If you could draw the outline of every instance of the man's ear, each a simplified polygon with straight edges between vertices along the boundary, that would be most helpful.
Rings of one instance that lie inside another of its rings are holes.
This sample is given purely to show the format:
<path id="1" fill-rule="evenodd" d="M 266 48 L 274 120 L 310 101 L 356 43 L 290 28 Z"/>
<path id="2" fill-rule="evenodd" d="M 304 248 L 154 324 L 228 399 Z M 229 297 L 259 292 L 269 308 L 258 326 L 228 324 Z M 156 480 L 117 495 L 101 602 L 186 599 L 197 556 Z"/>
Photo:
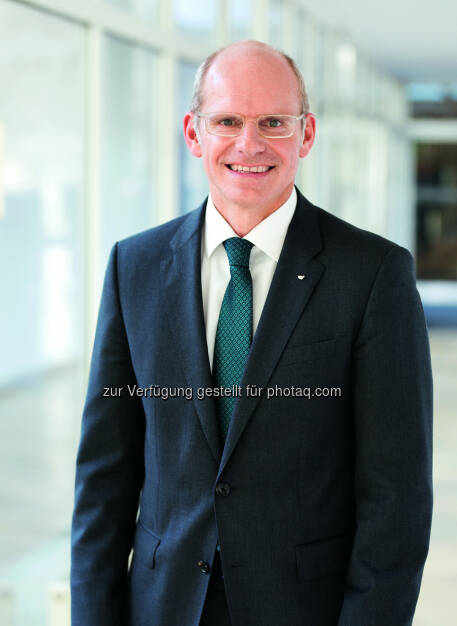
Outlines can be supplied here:
<path id="1" fill-rule="evenodd" d="M 316 120 L 315 116 L 311 113 L 307 114 L 305 119 L 306 125 L 304 131 L 303 141 L 299 151 L 299 157 L 304 158 L 309 152 L 314 142 L 316 130 Z"/>
<path id="2" fill-rule="evenodd" d="M 202 152 L 200 143 L 199 134 L 193 124 L 198 124 L 198 118 L 195 117 L 193 113 L 188 113 L 184 116 L 183 123 L 184 137 L 187 145 L 192 154 L 196 157 L 202 157 Z"/>

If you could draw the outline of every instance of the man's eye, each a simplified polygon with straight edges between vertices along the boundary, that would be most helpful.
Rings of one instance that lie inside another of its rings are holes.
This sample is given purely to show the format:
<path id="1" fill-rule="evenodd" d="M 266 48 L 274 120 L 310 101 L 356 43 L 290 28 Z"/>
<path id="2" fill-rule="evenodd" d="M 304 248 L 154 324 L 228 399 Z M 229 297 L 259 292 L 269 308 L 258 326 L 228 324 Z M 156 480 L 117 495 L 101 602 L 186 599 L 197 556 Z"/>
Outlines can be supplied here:
<path id="1" fill-rule="evenodd" d="M 260 121 L 260 126 L 266 129 L 271 129 L 282 128 L 283 124 L 283 121 L 279 118 L 269 117 L 265 117 L 267 118 L 261 118 Z"/>
<path id="2" fill-rule="evenodd" d="M 235 125 L 235 123 L 234 119 L 230 118 L 225 118 L 219 121 L 219 123 L 223 126 L 227 127 L 231 127 Z"/>

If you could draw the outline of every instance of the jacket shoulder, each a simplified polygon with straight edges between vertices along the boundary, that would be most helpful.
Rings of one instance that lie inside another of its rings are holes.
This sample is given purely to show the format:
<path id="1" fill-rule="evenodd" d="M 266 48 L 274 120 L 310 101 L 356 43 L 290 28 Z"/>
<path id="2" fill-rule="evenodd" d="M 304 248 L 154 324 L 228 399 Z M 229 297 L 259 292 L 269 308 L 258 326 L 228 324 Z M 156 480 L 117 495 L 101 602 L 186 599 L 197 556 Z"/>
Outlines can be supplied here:
<path id="1" fill-rule="evenodd" d="M 197 229 L 205 203 L 203 203 L 199 208 L 161 224 L 128 237 L 117 242 L 114 247 L 117 248 L 119 266 L 124 267 L 129 267 L 132 269 L 140 267 L 151 267 L 151 264 L 159 263 L 166 256 L 170 255 L 170 244 L 178 232 L 183 240 L 190 235 Z"/>
<path id="2" fill-rule="evenodd" d="M 186 214 L 172 219 L 164 223 L 140 232 L 118 241 L 117 244 L 120 251 L 124 254 L 134 254 L 145 250 L 159 254 L 162 248 L 166 247 L 177 231 L 186 220 L 190 214 Z"/>
<path id="3" fill-rule="evenodd" d="M 374 263 L 377 267 L 391 252 L 395 255 L 411 258 L 410 251 L 391 240 L 375 233 L 358 227 L 332 214 L 321 208 L 309 203 L 309 209 L 316 212 L 318 219 L 323 245 L 323 250 L 320 258 L 334 259 L 338 256 L 348 267 L 354 262 L 358 264 L 362 262 L 368 264 Z"/>

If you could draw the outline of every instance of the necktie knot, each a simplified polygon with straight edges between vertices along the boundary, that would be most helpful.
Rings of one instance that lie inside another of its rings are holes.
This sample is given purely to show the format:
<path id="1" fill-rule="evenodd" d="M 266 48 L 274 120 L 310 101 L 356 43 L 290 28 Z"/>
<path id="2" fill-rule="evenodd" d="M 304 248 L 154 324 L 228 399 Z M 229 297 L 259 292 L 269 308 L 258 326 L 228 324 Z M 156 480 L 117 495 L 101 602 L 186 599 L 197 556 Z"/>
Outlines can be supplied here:
<path id="1" fill-rule="evenodd" d="M 232 237 L 223 242 L 229 261 L 230 266 L 240 266 L 249 268 L 249 260 L 251 251 L 253 244 L 248 240 L 237 237 Z"/>

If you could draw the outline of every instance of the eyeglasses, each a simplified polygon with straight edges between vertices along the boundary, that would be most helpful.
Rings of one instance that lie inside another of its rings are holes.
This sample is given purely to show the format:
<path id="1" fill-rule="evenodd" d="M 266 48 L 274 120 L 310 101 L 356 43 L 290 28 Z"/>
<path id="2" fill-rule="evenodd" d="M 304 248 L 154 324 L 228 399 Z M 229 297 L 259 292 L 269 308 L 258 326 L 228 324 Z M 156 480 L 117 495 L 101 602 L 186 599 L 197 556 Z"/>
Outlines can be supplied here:
<path id="1" fill-rule="evenodd" d="M 214 113 L 204 114 L 197 111 L 196 117 L 204 119 L 206 130 L 209 134 L 231 137 L 239 136 L 242 132 L 245 126 L 247 121 L 251 120 L 255 121 L 259 134 L 267 138 L 286 138 L 292 136 L 296 130 L 297 122 L 303 119 L 306 115 L 295 116 L 282 114 L 278 115 L 271 114 L 258 116 L 254 118 L 249 118 L 240 114 L 232 113 Z"/>

